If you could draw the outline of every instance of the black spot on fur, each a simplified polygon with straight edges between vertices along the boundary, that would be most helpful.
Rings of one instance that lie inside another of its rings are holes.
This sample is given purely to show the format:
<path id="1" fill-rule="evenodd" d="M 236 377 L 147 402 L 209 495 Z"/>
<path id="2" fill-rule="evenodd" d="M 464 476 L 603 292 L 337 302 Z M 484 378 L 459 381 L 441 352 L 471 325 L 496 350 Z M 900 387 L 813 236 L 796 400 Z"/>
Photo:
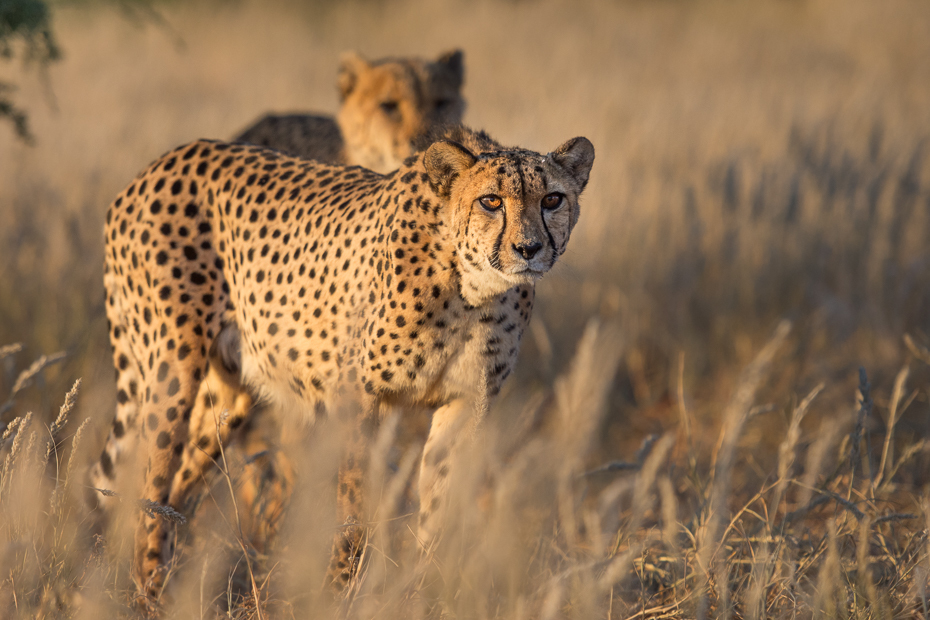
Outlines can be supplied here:
<path id="1" fill-rule="evenodd" d="M 101 455 L 100 460 L 101 468 L 105 476 L 109 479 L 113 479 L 113 463 L 109 455 L 106 451 L 103 451 Z"/>

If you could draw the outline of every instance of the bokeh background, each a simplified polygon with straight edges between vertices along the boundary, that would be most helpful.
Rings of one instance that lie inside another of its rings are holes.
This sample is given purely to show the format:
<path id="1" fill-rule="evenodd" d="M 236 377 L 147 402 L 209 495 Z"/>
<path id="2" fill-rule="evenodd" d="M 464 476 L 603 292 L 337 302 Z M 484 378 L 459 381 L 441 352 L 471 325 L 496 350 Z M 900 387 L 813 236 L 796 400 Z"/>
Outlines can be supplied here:
<path id="1" fill-rule="evenodd" d="M 714 459 L 723 410 L 743 370 L 785 318 L 793 329 L 773 362 L 740 440 L 740 481 L 755 484 L 769 477 L 795 404 L 817 384 L 825 384 L 803 426 L 812 430 L 833 419 L 855 420 L 860 366 L 868 373 L 875 405 L 865 427 L 882 436 L 897 372 L 909 366 L 895 441 L 911 446 L 930 435 L 930 378 L 925 347 L 930 340 L 930 4 L 919 0 L 763 0 L 746 4 L 711 0 L 426 0 L 281 1 L 125 3 L 53 2 L 51 23 L 63 58 L 48 65 L 0 59 L 0 81 L 17 85 L 11 99 L 28 113 L 33 143 L 17 139 L 12 123 L 0 122 L 0 345 L 21 342 L 25 350 L 0 362 L 0 402 L 11 392 L 17 374 L 39 355 L 65 351 L 68 356 L 19 393 L 3 421 L 29 410 L 50 421 L 75 377 L 85 380 L 74 421 L 92 417 L 93 441 L 100 446 L 115 402 L 102 290 L 102 222 L 110 199 L 160 153 L 198 137 L 229 138 L 267 111 L 337 112 L 336 73 L 340 53 L 353 49 L 370 58 L 409 55 L 432 57 L 455 47 L 465 51 L 467 122 L 503 142 L 546 152 L 576 134 L 591 138 L 598 153 L 578 224 L 564 259 L 543 282 L 517 373 L 496 408 L 502 416 L 565 373 L 585 326 L 594 319 L 617 327 L 622 345 L 593 448 L 584 455 L 590 467 L 612 459 L 632 460 L 643 438 L 678 428 L 683 407 L 692 415 L 699 462 Z M 930 459 L 922 447 L 898 479 L 912 497 L 925 497 Z"/>
<path id="2" fill-rule="evenodd" d="M 610 418 L 646 433 L 669 427 L 661 418 L 644 423 L 638 412 L 673 397 L 680 352 L 690 391 L 726 395 L 733 377 L 783 317 L 795 320 L 796 341 L 783 387 L 796 394 L 823 380 L 851 399 L 859 364 L 886 381 L 908 356 L 901 337 L 911 331 L 918 339 L 930 322 L 930 209 L 925 149 L 930 124 L 930 7 L 921 1 L 783 0 L 747 4 L 701 1 L 494 2 L 311 2 L 53 3 L 52 24 L 63 58 L 45 68 L 18 60 L 0 63 L 0 78 L 17 86 L 12 100 L 28 113 L 34 144 L 16 139 L 11 123 L 0 124 L 0 343 L 22 342 L 27 349 L 7 366 L 0 393 L 8 393 L 16 371 L 40 354 L 66 350 L 70 357 L 46 374 L 55 395 L 65 392 L 74 376 L 85 377 L 84 407 L 109 410 L 113 393 L 102 300 L 102 220 L 109 201 L 148 162 L 178 144 L 200 137 L 229 138 L 268 110 L 336 112 L 335 74 L 340 53 L 351 49 L 373 58 L 392 55 L 434 56 L 453 47 L 465 50 L 467 122 L 508 143 L 545 151 L 578 134 L 593 140 L 598 158 L 569 251 L 557 270 L 541 284 L 533 331 L 526 343 L 520 380 L 545 382 L 563 368 L 585 323 L 593 316 L 622 321 L 628 344 Z M 50 415 L 56 398 L 37 406 Z"/>

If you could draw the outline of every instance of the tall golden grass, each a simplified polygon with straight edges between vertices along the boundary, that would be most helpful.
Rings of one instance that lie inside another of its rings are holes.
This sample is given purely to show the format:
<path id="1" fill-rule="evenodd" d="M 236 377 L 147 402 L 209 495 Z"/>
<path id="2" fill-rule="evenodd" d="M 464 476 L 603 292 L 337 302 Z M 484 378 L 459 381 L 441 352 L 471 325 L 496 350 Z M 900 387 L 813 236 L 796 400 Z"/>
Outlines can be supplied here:
<path id="1" fill-rule="evenodd" d="M 197 137 L 228 137 L 268 110 L 336 111 L 335 72 L 339 52 L 433 55 L 453 46 L 466 50 L 468 121 L 503 141 L 544 151 L 577 134 L 593 140 L 598 156 L 578 227 L 563 262 L 543 282 L 518 372 L 453 470 L 452 516 L 438 545 L 421 551 L 406 495 L 417 447 L 397 442 L 385 423 L 370 483 L 379 498 L 358 580 L 345 598 L 332 602 L 321 585 L 335 524 L 331 488 L 338 428 L 301 429 L 284 449 L 297 473 L 294 495 L 270 538 L 231 494 L 244 477 L 274 473 L 270 455 L 233 447 L 192 525 L 179 526 L 182 546 L 162 606 L 168 617 L 756 618 L 811 617 L 929 617 L 928 586 L 930 355 L 930 179 L 925 149 L 930 130 L 930 7 L 916 0 L 766 1 L 751 4 L 590 0 L 577 2 L 401 2 L 166 4 L 159 7 L 164 23 L 138 22 L 104 4 L 58 6 L 55 26 L 65 58 L 45 75 L 0 64 L 0 80 L 19 83 L 17 101 L 29 108 L 36 146 L 25 146 L 0 124 L 0 344 L 25 344 L 0 352 L 0 617 L 132 617 L 126 534 L 131 518 L 95 538 L 83 503 L 82 466 L 98 454 L 115 401 L 102 301 L 102 220 L 107 204 L 137 171 L 168 148 Z M 133 497 L 124 497 L 127 515 L 138 509 Z M 79 376 L 81 393 L 63 398 Z"/>

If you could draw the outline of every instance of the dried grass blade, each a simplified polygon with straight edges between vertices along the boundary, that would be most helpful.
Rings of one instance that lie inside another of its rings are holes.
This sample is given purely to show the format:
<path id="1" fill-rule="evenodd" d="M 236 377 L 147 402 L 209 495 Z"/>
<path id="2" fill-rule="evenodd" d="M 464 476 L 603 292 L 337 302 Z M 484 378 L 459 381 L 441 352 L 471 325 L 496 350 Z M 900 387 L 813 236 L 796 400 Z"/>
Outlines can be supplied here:
<path id="1" fill-rule="evenodd" d="M 0 359 L 3 359 L 20 351 L 24 348 L 21 342 L 7 345 L 0 346 Z"/>
<path id="2" fill-rule="evenodd" d="M 63 360 L 67 356 L 66 352 L 61 351 L 50 355 L 42 355 L 18 376 L 13 388 L 11 395 L 11 399 L 20 391 L 29 385 L 36 375 L 44 369 Z"/>
<path id="3" fill-rule="evenodd" d="M 61 407 L 58 415 L 52 424 L 49 428 L 50 441 L 47 448 L 45 457 L 47 461 L 56 446 L 57 441 L 57 437 L 67 422 L 67 417 L 75 405 L 77 397 L 81 387 L 82 381 L 79 377 L 66 395 L 65 400 Z"/>
<path id="4" fill-rule="evenodd" d="M 12 390 L 7 402 L 0 407 L 0 415 L 12 408 L 15 399 L 18 393 L 28 386 L 38 373 L 49 366 L 63 360 L 68 354 L 62 351 L 48 356 L 42 355 L 26 369 L 20 373 L 15 382 Z"/>
<path id="5" fill-rule="evenodd" d="M 33 412 L 28 412 L 24 418 L 16 418 L 20 421 L 16 425 L 16 434 L 13 440 L 12 446 L 4 461 L 2 472 L 0 472 L 0 492 L 9 484 L 13 466 L 22 445 L 23 440 L 32 420 Z M 10 428 L 4 434 L 5 439 L 10 431 L 15 427 L 11 422 Z"/>
<path id="6" fill-rule="evenodd" d="M 811 391 L 793 411 L 789 428 L 785 438 L 779 447 L 778 466 L 778 481 L 776 485 L 769 515 L 769 524 L 770 528 L 783 498 L 788 479 L 789 472 L 795 461 L 795 449 L 800 438 L 800 426 L 814 399 L 824 388 L 824 384 L 820 383 Z"/>
<path id="7" fill-rule="evenodd" d="M 911 353 L 915 357 L 928 364 L 930 364 L 930 350 L 916 342 L 909 334 L 905 334 L 903 338 L 906 346 Z"/>
<path id="8" fill-rule="evenodd" d="M 895 427 L 897 420 L 899 411 L 898 410 L 903 396 L 905 383 L 909 375 L 909 368 L 906 364 L 899 372 L 895 379 L 890 408 L 884 445 L 877 475 L 873 486 L 876 488 L 881 485 L 886 467 L 886 463 L 893 462 L 893 440 Z"/>

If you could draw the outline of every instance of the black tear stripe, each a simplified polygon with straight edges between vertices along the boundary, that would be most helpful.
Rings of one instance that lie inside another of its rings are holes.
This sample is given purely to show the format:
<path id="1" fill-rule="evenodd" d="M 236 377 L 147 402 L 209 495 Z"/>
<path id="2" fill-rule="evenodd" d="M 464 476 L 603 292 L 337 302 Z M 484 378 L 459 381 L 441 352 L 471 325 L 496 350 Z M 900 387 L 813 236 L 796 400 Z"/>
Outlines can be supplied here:
<path id="1" fill-rule="evenodd" d="M 504 204 L 501 208 L 503 216 L 503 224 L 495 242 L 492 251 L 490 259 L 491 266 L 495 269 L 499 271 L 501 270 L 500 257 L 500 248 L 502 243 L 502 239 L 506 230 L 507 222 L 507 214 L 506 205 Z"/>
<path id="2" fill-rule="evenodd" d="M 557 247 L 551 234 L 546 220 L 546 216 L 544 212 L 540 215 L 542 215 L 542 222 L 551 246 L 553 248 L 552 259 L 550 263 L 549 268 L 551 269 L 554 265 L 558 257 L 562 255 L 562 251 Z"/>

